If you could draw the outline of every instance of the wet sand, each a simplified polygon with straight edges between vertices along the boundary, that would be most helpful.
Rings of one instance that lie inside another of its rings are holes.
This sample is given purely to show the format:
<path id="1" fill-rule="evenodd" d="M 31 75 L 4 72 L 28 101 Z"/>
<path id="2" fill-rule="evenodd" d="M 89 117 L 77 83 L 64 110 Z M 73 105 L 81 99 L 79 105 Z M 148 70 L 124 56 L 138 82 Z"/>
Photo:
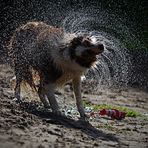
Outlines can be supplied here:
<path id="1" fill-rule="evenodd" d="M 108 118 L 99 117 L 98 119 L 90 119 L 90 123 L 85 123 L 78 120 L 78 116 L 74 114 L 69 117 L 63 117 L 55 115 L 49 111 L 43 109 L 42 105 L 39 100 L 32 100 L 32 101 L 25 99 L 23 103 L 19 104 L 13 101 L 13 92 L 10 86 L 10 79 L 14 76 L 13 71 L 9 66 L 4 64 L 0 66 L 0 148 L 43 148 L 55 147 L 64 148 L 73 148 L 77 147 L 86 148 L 102 148 L 108 148 L 112 147 L 123 148 L 129 147 L 130 148 L 144 148 L 148 147 L 148 93 L 141 90 L 130 88 L 123 89 L 103 90 L 94 93 L 87 84 L 83 84 L 83 99 L 88 100 L 94 103 L 99 104 L 108 104 L 125 106 L 139 112 L 143 115 L 135 118 L 127 117 L 123 120 L 119 121 L 115 120 L 111 120 Z M 73 99 L 73 95 L 68 84 L 62 92 L 56 92 L 56 96 L 59 102 L 61 107 L 75 107 L 75 100 Z"/>

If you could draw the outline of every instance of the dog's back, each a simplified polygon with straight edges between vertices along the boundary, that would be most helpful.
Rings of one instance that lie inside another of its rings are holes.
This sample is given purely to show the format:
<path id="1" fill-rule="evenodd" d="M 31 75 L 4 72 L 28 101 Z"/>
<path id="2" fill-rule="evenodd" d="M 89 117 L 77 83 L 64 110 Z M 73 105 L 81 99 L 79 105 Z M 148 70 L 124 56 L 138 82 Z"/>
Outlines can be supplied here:
<path id="1" fill-rule="evenodd" d="M 15 31 L 12 38 L 11 39 L 9 47 L 9 54 L 14 64 L 16 76 L 20 81 L 24 80 L 30 84 L 32 87 L 33 82 L 32 73 L 32 69 L 36 70 L 38 72 L 42 75 L 43 72 L 48 74 L 49 75 L 53 70 L 56 71 L 53 67 L 53 60 L 51 54 L 54 47 L 52 47 L 53 41 L 57 38 L 58 38 L 62 37 L 63 33 L 61 29 L 55 28 L 44 23 L 40 22 L 30 22 L 22 26 Z M 60 71 L 59 73 L 58 69 L 55 77 L 57 77 L 60 75 Z M 51 78 L 48 79 L 53 79 L 53 77 Z"/>
<path id="2" fill-rule="evenodd" d="M 9 54 L 13 59 L 15 64 L 18 63 L 27 64 L 27 63 L 32 66 L 36 66 L 36 64 L 39 64 L 39 63 L 35 63 L 39 60 L 38 58 L 40 58 L 40 61 L 42 64 L 45 61 L 41 62 L 47 57 L 49 58 L 47 54 L 50 54 L 51 44 L 52 41 L 54 37 L 62 35 L 62 30 L 57 28 L 52 27 L 41 22 L 30 22 L 25 25 L 22 26 L 15 31 L 11 39 L 9 47 L 10 51 Z"/>

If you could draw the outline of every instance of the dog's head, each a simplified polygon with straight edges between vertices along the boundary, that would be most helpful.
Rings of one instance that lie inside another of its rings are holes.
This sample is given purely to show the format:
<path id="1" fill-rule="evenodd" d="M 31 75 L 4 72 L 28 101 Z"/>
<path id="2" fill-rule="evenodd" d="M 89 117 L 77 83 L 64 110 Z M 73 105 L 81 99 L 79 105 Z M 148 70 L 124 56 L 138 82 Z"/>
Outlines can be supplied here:
<path id="1" fill-rule="evenodd" d="M 97 59 L 97 55 L 101 54 L 104 50 L 104 48 L 103 44 L 95 42 L 94 42 L 92 38 L 88 37 L 77 37 L 75 38 L 71 41 L 69 50 L 70 54 L 72 60 L 74 60 L 81 66 L 88 68 L 92 66 L 93 64 Z"/>

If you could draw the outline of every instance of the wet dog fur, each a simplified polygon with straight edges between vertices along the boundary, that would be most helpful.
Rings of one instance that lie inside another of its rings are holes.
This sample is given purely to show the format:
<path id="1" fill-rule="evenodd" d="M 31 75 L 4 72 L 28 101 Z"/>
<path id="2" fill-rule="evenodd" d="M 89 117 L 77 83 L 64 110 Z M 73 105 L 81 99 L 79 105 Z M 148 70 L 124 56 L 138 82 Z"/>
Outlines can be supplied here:
<path id="1" fill-rule="evenodd" d="M 56 27 L 50 26 L 42 22 L 28 22 L 27 24 L 23 25 L 16 30 L 13 35 L 10 41 L 9 48 L 9 55 L 12 59 L 15 71 L 16 80 L 15 93 L 15 98 L 19 101 L 21 101 L 20 93 L 21 89 L 20 85 L 24 81 L 30 85 L 34 89 L 37 91 L 40 99 L 46 108 L 50 106 L 53 112 L 60 113 L 58 104 L 55 98 L 54 94 L 55 88 L 63 85 L 68 81 L 72 80 L 73 88 L 76 100 L 76 104 L 81 117 L 81 118 L 85 120 L 85 114 L 84 109 L 82 104 L 81 89 L 81 76 L 94 64 L 96 60 L 96 56 L 103 52 L 104 48 L 102 44 L 97 43 L 93 43 L 90 37 L 86 36 L 78 36 L 74 34 L 66 33 L 61 29 Z M 35 84 L 35 75 L 37 75 L 39 81 L 39 85 Z"/>

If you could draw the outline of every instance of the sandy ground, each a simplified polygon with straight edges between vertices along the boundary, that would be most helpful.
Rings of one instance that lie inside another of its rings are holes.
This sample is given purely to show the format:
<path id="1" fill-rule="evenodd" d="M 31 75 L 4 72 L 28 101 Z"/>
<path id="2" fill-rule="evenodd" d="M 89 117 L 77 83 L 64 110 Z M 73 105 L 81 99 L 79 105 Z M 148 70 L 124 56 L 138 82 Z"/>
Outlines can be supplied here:
<path id="1" fill-rule="evenodd" d="M 131 148 L 148 148 L 148 93 L 144 92 L 140 90 L 132 89 L 127 89 L 101 90 L 94 93 L 87 84 L 84 85 L 83 94 L 84 92 L 83 98 L 97 104 L 108 104 L 126 106 L 140 112 L 142 116 L 134 118 L 127 117 L 123 120 L 119 121 L 111 120 L 107 118 L 99 117 L 95 119 L 90 119 L 90 123 L 85 123 L 78 120 L 77 114 L 69 115 L 69 118 L 64 117 L 56 116 L 52 113 L 50 111 L 44 110 L 39 101 L 33 101 L 30 103 L 27 99 L 20 105 L 13 101 L 13 92 L 10 86 L 10 80 L 13 76 L 13 70 L 7 65 L 0 65 L 0 148 L 40 148 L 81 148 L 93 148 L 97 147 L 101 148 L 111 148 L 109 147 L 124 148 L 128 147 Z M 73 99 L 73 95 L 68 84 L 62 92 L 56 92 L 56 96 L 59 101 L 61 107 L 66 108 L 75 107 L 75 100 Z"/>

